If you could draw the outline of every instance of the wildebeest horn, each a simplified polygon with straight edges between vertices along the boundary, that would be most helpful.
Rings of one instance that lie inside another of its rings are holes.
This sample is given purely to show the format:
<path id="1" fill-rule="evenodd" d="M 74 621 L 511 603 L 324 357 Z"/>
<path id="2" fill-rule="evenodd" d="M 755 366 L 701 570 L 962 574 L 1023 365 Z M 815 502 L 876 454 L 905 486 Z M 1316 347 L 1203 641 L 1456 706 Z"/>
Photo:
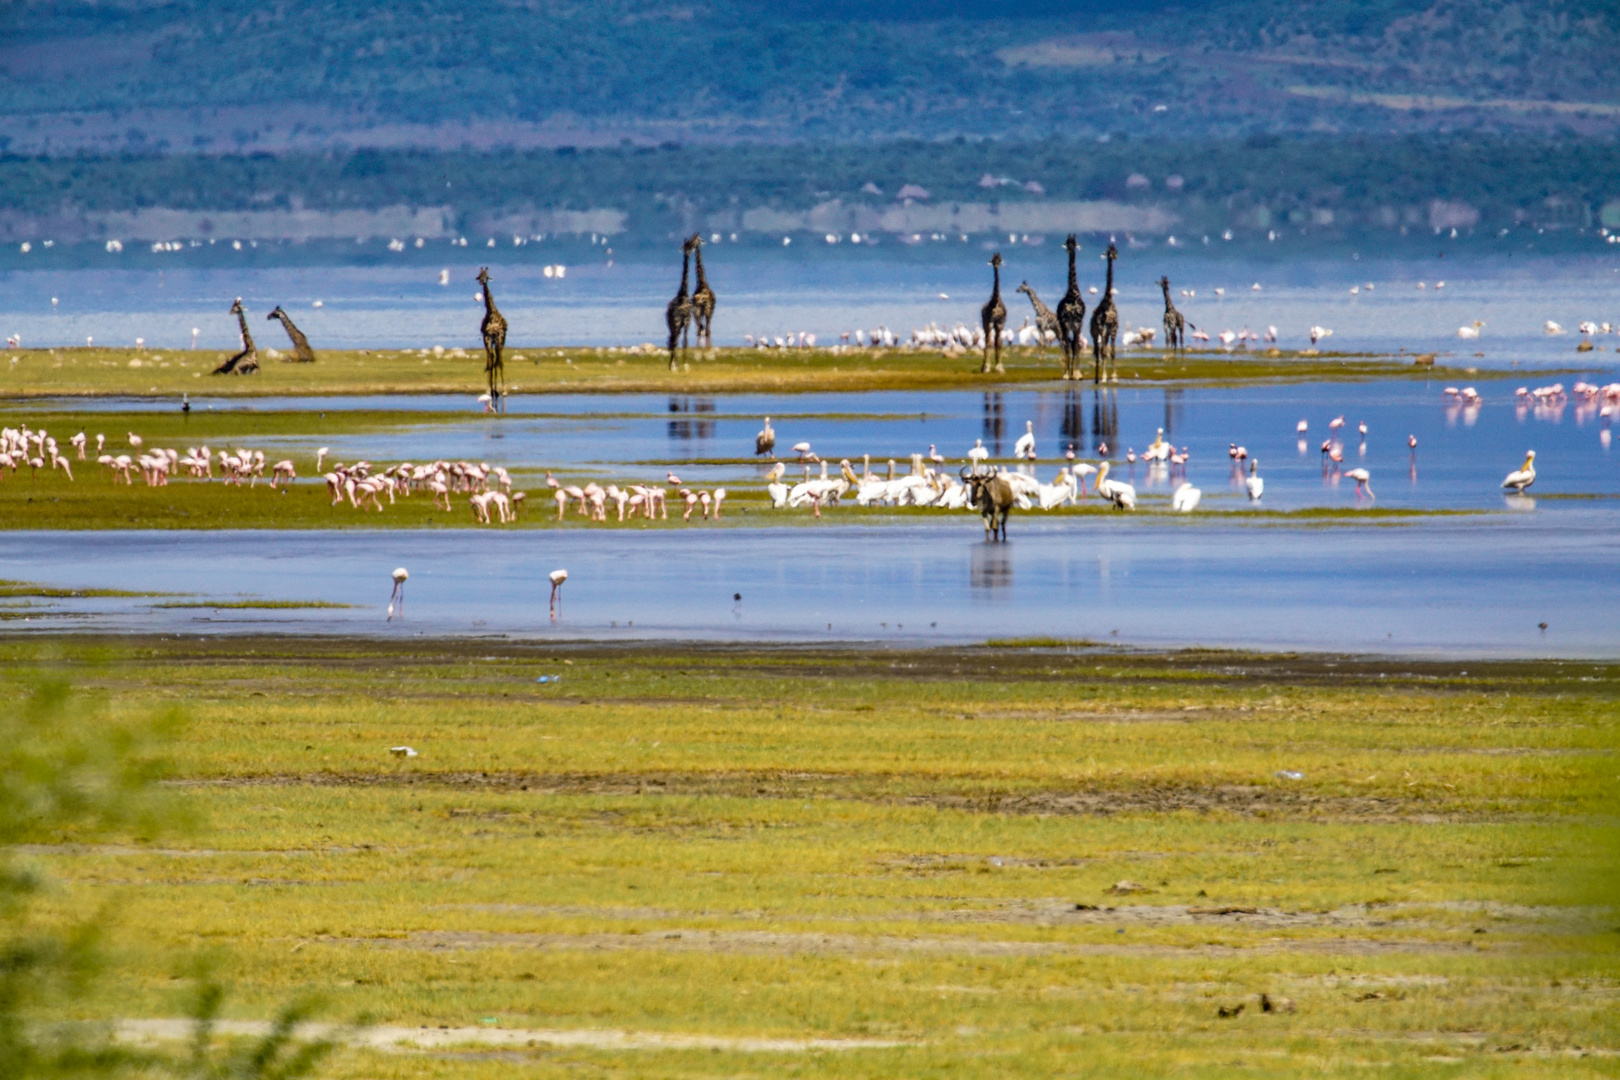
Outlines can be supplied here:
<path id="1" fill-rule="evenodd" d="M 969 479 L 969 466 L 963 466 L 960 471 L 959 475 L 964 480 Z"/>

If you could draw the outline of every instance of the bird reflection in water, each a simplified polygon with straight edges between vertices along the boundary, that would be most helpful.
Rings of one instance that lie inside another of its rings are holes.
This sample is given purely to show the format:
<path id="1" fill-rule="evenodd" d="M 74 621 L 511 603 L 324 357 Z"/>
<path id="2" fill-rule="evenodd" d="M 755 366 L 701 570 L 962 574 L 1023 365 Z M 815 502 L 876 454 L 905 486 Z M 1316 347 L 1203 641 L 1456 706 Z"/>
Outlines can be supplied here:
<path id="1" fill-rule="evenodd" d="M 998 592 L 1010 589 L 1013 583 L 1013 570 L 1011 554 L 1004 545 L 987 543 L 973 546 L 971 561 L 971 588 L 976 591 Z"/>

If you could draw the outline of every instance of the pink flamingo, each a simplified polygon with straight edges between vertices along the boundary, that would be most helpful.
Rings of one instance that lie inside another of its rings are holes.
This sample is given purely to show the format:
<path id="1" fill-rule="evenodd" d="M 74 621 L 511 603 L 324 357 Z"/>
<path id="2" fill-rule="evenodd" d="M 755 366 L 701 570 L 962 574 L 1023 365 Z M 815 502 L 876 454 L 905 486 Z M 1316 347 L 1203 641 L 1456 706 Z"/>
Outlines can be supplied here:
<path id="1" fill-rule="evenodd" d="M 556 621 L 559 613 L 559 593 L 561 587 L 568 577 L 568 571 L 564 569 L 558 569 L 551 572 L 548 576 L 551 583 L 550 610 L 551 621 Z"/>
<path id="2" fill-rule="evenodd" d="M 395 601 L 398 601 L 398 615 L 403 619 L 403 591 L 405 583 L 409 578 L 408 570 L 403 567 L 398 567 L 392 572 L 393 587 L 387 612 L 387 620 L 391 621 L 396 615 Z"/>

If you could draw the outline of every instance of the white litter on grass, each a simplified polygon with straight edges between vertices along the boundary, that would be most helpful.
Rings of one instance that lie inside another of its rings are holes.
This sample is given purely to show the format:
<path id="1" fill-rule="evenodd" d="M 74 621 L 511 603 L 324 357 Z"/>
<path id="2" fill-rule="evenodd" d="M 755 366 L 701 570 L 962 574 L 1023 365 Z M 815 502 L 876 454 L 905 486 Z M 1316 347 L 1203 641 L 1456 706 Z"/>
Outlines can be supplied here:
<path id="1" fill-rule="evenodd" d="M 337 1039 L 349 1045 L 385 1050 L 420 1050 L 462 1045 L 521 1047 L 533 1045 L 572 1046 L 611 1050 L 674 1050 L 700 1049 L 771 1053 L 870 1049 L 909 1045 L 898 1040 L 802 1039 L 727 1037 L 600 1029 L 495 1029 L 479 1027 L 415 1028 L 400 1026 L 378 1026 L 355 1030 L 331 1024 L 300 1024 L 293 1032 L 297 1040 Z M 120 1020 L 115 1026 L 118 1039 L 127 1042 L 190 1040 L 194 1033 L 193 1021 L 185 1019 Z M 213 1026 L 217 1035 L 261 1037 L 271 1032 L 271 1023 L 260 1021 L 217 1021 Z"/>

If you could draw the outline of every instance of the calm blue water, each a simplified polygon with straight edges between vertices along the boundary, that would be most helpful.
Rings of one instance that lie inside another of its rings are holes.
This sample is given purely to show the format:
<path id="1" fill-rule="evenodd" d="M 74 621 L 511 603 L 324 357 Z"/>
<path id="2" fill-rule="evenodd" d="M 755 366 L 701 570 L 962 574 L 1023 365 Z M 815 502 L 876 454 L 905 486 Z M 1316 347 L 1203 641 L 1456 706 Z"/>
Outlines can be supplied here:
<path id="1" fill-rule="evenodd" d="M 212 635 L 250 631 L 385 635 L 503 635 L 539 638 L 949 642 L 1046 635 L 1145 646 L 1192 645 L 1462 656 L 1619 656 L 1620 538 L 1611 516 L 1573 510 L 1549 530 L 1536 515 L 1442 522 L 1418 528 L 1271 528 L 1166 519 L 1017 520 L 1008 544 L 985 544 L 977 520 L 964 516 L 918 527 L 511 533 L 0 533 L 0 573 L 66 585 L 174 590 L 220 599 L 244 596 L 362 604 L 349 610 L 249 611 L 154 608 L 152 600 L 66 600 L 56 610 L 71 614 L 5 622 L 8 633 L 76 628 Z M 410 569 L 404 620 L 384 621 L 393 567 Z M 548 572 L 568 568 L 559 622 L 547 620 Z"/>
<path id="2" fill-rule="evenodd" d="M 1333 328 L 1332 349 L 1452 351 L 1486 365 L 1555 362 L 1572 358 L 1578 321 L 1620 323 L 1620 255 L 1432 259 L 1400 262 L 1368 256 L 1267 263 L 1157 251 L 1126 252 L 1118 267 L 1122 325 L 1161 326 L 1162 300 L 1156 282 L 1162 272 L 1171 276 L 1178 305 L 1192 323 L 1212 334 L 1277 325 L 1283 347 L 1304 347 L 1311 326 Z M 478 254 L 445 264 L 451 283 L 441 287 L 435 267 L 397 266 L 314 268 L 0 271 L 0 335 L 20 334 L 24 345 L 131 344 L 142 336 L 150 348 L 170 350 L 189 347 L 195 327 L 203 349 L 236 348 L 237 328 L 227 309 L 238 295 L 257 322 L 277 303 L 285 307 L 319 347 L 479 347 Z M 973 324 L 991 285 L 983 251 L 943 244 L 931 260 L 889 255 L 882 248 L 830 257 L 815 252 L 767 257 L 719 245 L 705 256 L 717 296 L 716 343 L 741 344 L 745 336 L 815 333 L 822 345 L 857 327 L 887 326 L 903 335 L 928 322 Z M 513 350 L 552 345 L 626 345 L 663 340 L 663 310 L 679 279 L 678 265 L 602 262 L 571 266 L 565 279 L 545 278 L 537 265 L 496 266 L 492 289 L 510 325 Z M 1064 289 L 1064 253 L 1052 246 L 1010 250 L 1004 276 L 1010 327 L 1017 327 L 1032 309 L 1012 289 L 1025 278 L 1052 304 Z M 1101 287 L 1103 263 L 1082 259 L 1082 280 Z M 1479 341 L 1458 341 L 1455 330 L 1479 320 L 1487 324 Z M 280 328 L 264 322 L 261 344 L 285 345 Z M 1541 330 L 1548 319 L 1561 323 L 1571 334 L 1550 338 Z M 1612 354 L 1620 339 L 1612 334 L 1597 339 Z"/>
<path id="3" fill-rule="evenodd" d="M 262 410 L 319 406 L 464 412 L 462 422 L 402 426 L 398 431 L 354 436 L 246 440 L 276 457 L 291 456 L 310 477 L 314 447 L 328 445 L 331 461 L 471 459 L 583 481 L 661 481 L 670 467 L 691 483 L 744 486 L 761 482 L 755 465 L 694 463 L 750 458 L 763 414 L 771 414 L 781 450 L 804 439 L 827 459 L 872 457 L 874 470 L 885 471 L 890 457 L 909 470 L 909 454 L 934 446 L 956 466 L 978 438 L 998 456 L 1008 455 L 1029 421 L 1037 438 L 1036 476 L 1050 481 L 1071 442 L 1082 460 L 1098 461 L 1097 444 L 1108 442 L 1116 472 L 1151 500 L 1186 479 L 1203 489 L 1207 509 L 1250 505 L 1228 447 L 1240 443 L 1257 463 L 1267 485 L 1264 508 L 1371 506 L 1427 509 L 1503 509 L 1499 482 L 1532 448 L 1538 452 L 1536 494 L 1543 509 L 1557 505 L 1545 495 L 1620 497 L 1620 451 L 1614 450 L 1610 421 L 1590 405 L 1572 401 L 1560 409 L 1524 409 L 1515 402 L 1514 388 L 1537 380 L 1518 374 L 1473 380 L 1485 403 L 1475 411 L 1447 402 L 1441 381 L 1287 385 L 1234 388 L 929 392 L 681 397 L 646 395 L 563 395 L 515 398 L 506 417 L 481 416 L 470 397 L 401 397 L 319 402 L 303 399 L 197 403 L 199 409 Z M 66 424 L 96 432 L 95 416 L 77 402 L 35 403 L 11 414 L 59 432 Z M 1127 450 L 1143 451 L 1159 430 L 1192 455 L 1184 473 L 1124 462 Z M 1318 449 L 1333 418 L 1343 415 L 1342 462 L 1333 468 Z M 1342 472 L 1359 466 L 1371 472 L 1373 499 L 1360 498 Z M 1599 384 L 1620 379 L 1613 369 L 1587 371 L 1585 380 Z M 1302 452 L 1296 426 L 1302 418 L 1310 425 Z"/>

